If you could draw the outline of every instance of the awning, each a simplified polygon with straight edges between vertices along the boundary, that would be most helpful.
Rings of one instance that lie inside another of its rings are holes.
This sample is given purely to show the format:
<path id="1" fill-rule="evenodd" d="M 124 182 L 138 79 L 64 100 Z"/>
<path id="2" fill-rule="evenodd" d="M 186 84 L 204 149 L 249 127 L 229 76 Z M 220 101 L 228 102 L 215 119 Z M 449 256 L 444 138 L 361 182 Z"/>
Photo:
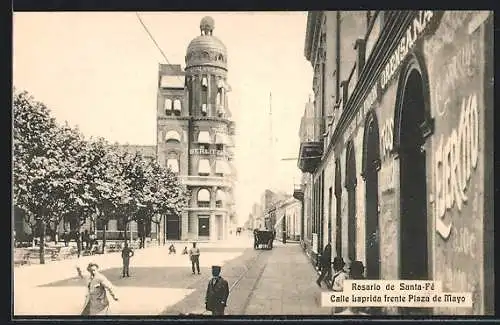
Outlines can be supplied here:
<path id="1" fill-rule="evenodd" d="M 172 100 L 167 98 L 166 100 L 165 98 L 164 105 L 164 109 L 167 110 L 171 110 L 172 108 Z"/>
<path id="2" fill-rule="evenodd" d="M 207 87 L 208 83 L 208 82 L 206 77 L 203 77 L 202 80 L 202 86 Z"/>
<path id="3" fill-rule="evenodd" d="M 174 100 L 174 102 L 173 109 L 177 111 L 181 111 L 181 101 L 178 99 Z"/>
<path id="4" fill-rule="evenodd" d="M 223 160 L 217 160 L 216 163 L 216 173 L 218 174 L 222 174 L 226 175 L 231 174 L 231 171 L 227 161 Z"/>
<path id="5" fill-rule="evenodd" d="M 218 144 L 224 144 L 224 145 L 228 144 L 228 142 L 226 134 L 222 133 L 216 133 L 215 143 Z"/>
<path id="6" fill-rule="evenodd" d="M 179 171 L 179 164 L 178 160 L 174 158 L 171 158 L 167 160 L 167 167 L 174 173 L 178 173 Z"/>
<path id="7" fill-rule="evenodd" d="M 180 142 L 181 140 L 180 134 L 176 131 L 172 130 L 168 131 L 167 130 L 165 137 L 165 141 L 174 140 Z"/>
<path id="8" fill-rule="evenodd" d="M 211 172 L 210 163 L 208 159 L 201 159 L 199 160 L 198 173 L 201 174 L 210 174 Z"/>
<path id="9" fill-rule="evenodd" d="M 218 79 L 217 84 L 217 88 L 219 89 L 224 87 L 225 85 L 225 83 L 223 79 Z"/>
<path id="10" fill-rule="evenodd" d="M 200 131 L 198 137 L 198 141 L 196 142 L 201 143 L 210 144 L 211 142 L 210 135 L 208 131 Z"/>
<path id="11" fill-rule="evenodd" d="M 207 113 L 207 105 L 206 104 L 202 104 L 201 110 L 203 113 Z"/>
<path id="12" fill-rule="evenodd" d="M 217 189 L 216 200 L 217 201 L 224 201 L 226 198 L 224 191 L 223 191 L 219 189 L 218 191 Z"/>
<path id="13" fill-rule="evenodd" d="M 208 189 L 205 189 L 203 188 L 199 190 L 197 196 L 197 201 L 200 202 L 210 202 L 210 193 Z"/>

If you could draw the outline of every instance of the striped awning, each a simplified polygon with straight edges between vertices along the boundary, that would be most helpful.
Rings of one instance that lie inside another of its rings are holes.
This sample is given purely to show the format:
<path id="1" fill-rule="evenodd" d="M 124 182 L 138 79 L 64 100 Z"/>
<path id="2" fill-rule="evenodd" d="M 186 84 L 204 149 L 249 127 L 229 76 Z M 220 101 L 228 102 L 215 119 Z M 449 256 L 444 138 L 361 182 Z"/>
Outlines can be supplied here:
<path id="1" fill-rule="evenodd" d="M 173 130 L 169 130 L 168 132 L 167 130 L 165 137 L 165 141 L 174 140 L 178 141 L 179 142 L 181 141 L 181 137 L 179 133 L 179 132 Z"/>
<path id="2" fill-rule="evenodd" d="M 211 172 L 210 163 L 208 159 L 200 159 L 199 162 L 198 169 L 198 173 L 201 174 L 210 174 Z"/>
<path id="3" fill-rule="evenodd" d="M 203 188 L 199 190 L 197 194 L 197 201 L 200 202 L 209 202 L 210 200 L 210 193 L 208 189 Z"/>
<path id="4" fill-rule="evenodd" d="M 196 142 L 201 143 L 210 144 L 211 142 L 210 135 L 209 131 L 200 131 L 198 137 L 198 141 Z"/>
<path id="5" fill-rule="evenodd" d="M 179 171 L 179 162 L 178 160 L 174 158 L 171 158 L 167 160 L 167 167 L 174 173 L 178 173 Z"/>
<path id="6" fill-rule="evenodd" d="M 223 133 L 216 133 L 215 143 L 218 144 L 224 144 L 224 145 L 228 144 L 228 142 L 227 135 Z"/>

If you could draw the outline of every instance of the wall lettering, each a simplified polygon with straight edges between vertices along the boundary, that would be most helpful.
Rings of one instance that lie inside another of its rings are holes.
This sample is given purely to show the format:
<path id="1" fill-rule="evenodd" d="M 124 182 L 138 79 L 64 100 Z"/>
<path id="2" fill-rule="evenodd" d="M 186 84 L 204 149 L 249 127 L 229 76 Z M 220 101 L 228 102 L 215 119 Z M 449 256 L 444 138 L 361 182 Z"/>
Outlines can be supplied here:
<path id="1" fill-rule="evenodd" d="M 464 254 L 471 258 L 475 258 L 478 251 L 477 243 L 478 243 L 475 233 L 466 228 L 467 227 L 462 227 L 457 229 L 453 237 L 453 243 L 451 246 L 454 252 Z"/>
<path id="2" fill-rule="evenodd" d="M 450 234 L 452 222 L 446 225 L 443 220 L 445 213 L 455 205 L 460 212 L 463 204 L 467 201 L 467 186 L 473 171 L 476 167 L 478 159 L 479 133 L 479 128 L 477 94 L 474 94 L 462 100 L 461 112 L 458 126 L 452 129 L 451 133 L 446 138 L 443 134 L 438 141 L 437 147 L 434 153 L 434 170 L 436 203 L 435 201 L 436 229 L 443 238 L 447 239 Z"/>
<path id="3" fill-rule="evenodd" d="M 226 152 L 222 150 L 211 149 L 197 148 L 195 149 L 190 149 L 190 154 L 195 155 L 212 155 L 221 156 L 225 157 L 230 155 Z"/>
<path id="4" fill-rule="evenodd" d="M 426 10 L 428 11 L 420 11 L 419 13 L 407 30 L 400 41 L 396 49 L 393 53 L 388 63 L 382 72 L 380 83 L 383 91 L 406 56 L 410 51 L 427 26 L 434 15 L 433 11 Z"/>

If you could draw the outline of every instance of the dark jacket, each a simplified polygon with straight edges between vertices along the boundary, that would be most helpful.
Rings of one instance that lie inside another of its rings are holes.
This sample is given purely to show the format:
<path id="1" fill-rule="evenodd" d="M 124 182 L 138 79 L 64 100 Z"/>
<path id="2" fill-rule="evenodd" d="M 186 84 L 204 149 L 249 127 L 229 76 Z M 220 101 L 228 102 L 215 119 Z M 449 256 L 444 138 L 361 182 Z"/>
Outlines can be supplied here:
<path id="1" fill-rule="evenodd" d="M 123 260 L 128 261 L 133 255 L 134 257 L 134 253 L 132 249 L 129 248 L 131 247 L 124 247 L 122 250 L 122 254 L 121 252 L 122 258 Z"/>
<path id="2" fill-rule="evenodd" d="M 331 263 L 331 259 L 332 249 L 331 244 L 327 244 L 325 247 L 321 256 L 321 264 L 325 266 L 329 266 Z"/>
<path id="3" fill-rule="evenodd" d="M 229 294 L 229 289 L 227 281 L 221 277 L 215 277 L 210 280 L 207 288 L 206 297 L 205 301 L 207 310 L 212 311 L 223 308 L 227 305 L 227 301 Z"/>

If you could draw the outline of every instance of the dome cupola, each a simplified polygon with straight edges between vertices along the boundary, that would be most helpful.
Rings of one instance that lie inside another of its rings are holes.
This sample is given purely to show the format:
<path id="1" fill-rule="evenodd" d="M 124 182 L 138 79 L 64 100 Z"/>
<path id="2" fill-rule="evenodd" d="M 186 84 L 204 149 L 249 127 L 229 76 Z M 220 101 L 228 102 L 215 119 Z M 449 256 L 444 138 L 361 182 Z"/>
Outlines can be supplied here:
<path id="1" fill-rule="evenodd" d="M 222 68 L 226 70 L 227 68 L 227 53 L 226 46 L 217 37 L 213 36 L 213 31 L 216 26 L 212 17 L 206 16 L 200 22 L 200 27 L 201 35 L 195 38 L 189 43 L 185 59 L 187 68 L 198 66 L 213 66 Z"/>

